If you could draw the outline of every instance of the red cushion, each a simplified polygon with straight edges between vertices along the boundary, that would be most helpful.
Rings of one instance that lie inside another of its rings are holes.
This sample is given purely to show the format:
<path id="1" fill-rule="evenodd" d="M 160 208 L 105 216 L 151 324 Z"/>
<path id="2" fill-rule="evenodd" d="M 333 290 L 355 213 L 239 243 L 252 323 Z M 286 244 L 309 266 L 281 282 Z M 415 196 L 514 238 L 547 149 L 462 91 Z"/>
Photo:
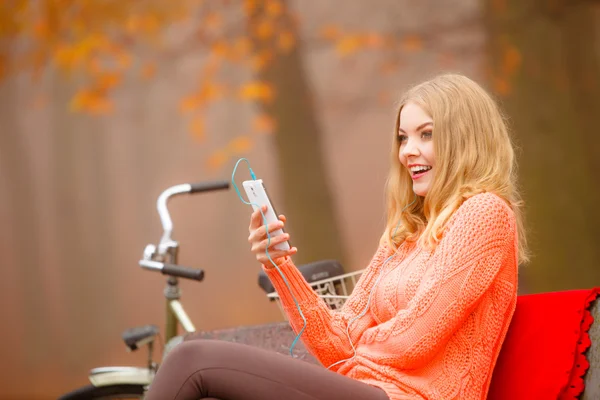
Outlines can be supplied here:
<path id="1" fill-rule="evenodd" d="M 515 312 L 493 374 L 488 399 L 493 400 L 575 399 L 584 389 L 583 377 L 589 365 L 583 353 L 590 345 L 588 331 L 593 319 L 589 311 L 590 304 L 598 295 L 600 288 L 586 290 L 579 290 L 556 292 L 519 296 Z"/>

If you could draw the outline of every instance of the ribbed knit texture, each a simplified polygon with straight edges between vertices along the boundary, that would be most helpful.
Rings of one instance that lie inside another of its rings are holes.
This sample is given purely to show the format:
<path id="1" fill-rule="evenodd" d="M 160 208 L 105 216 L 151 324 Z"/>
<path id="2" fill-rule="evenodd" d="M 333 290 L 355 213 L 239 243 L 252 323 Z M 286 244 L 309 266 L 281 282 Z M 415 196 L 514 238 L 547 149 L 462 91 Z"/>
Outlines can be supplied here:
<path id="1" fill-rule="evenodd" d="M 486 398 L 492 372 L 516 305 L 517 285 L 517 235 L 514 214 L 503 200 L 491 193 L 483 193 L 467 199 L 447 222 L 442 239 L 434 250 L 425 250 L 413 242 L 403 242 L 394 258 L 385 264 L 382 278 L 373 291 L 369 310 L 350 325 L 350 336 L 356 348 L 356 357 L 330 368 L 341 374 L 382 388 L 392 400 L 396 400 L 399 394 L 413 394 L 415 399 L 448 400 L 453 399 L 470 400 Z M 309 350 L 325 367 L 352 356 L 353 352 L 346 333 L 348 322 L 362 313 L 384 262 L 392 253 L 383 246 L 378 249 L 343 308 L 338 311 L 331 311 L 309 286 L 290 259 L 280 265 L 307 320 L 307 327 L 301 338 Z M 279 294 L 292 328 L 298 333 L 304 325 L 291 295 L 277 269 L 264 267 Z"/>

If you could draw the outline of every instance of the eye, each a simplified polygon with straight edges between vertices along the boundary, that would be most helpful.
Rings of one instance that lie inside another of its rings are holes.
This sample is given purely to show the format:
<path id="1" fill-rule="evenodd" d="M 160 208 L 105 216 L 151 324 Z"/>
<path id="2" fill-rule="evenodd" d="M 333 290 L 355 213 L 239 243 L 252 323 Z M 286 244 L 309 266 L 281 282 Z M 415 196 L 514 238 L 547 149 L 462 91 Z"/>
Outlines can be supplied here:
<path id="1" fill-rule="evenodd" d="M 432 137 L 432 131 L 428 130 L 430 131 L 423 131 L 421 134 L 421 138 L 424 139 L 431 139 Z"/>
<path id="2" fill-rule="evenodd" d="M 401 135 L 398 135 L 398 140 L 401 144 L 402 143 L 406 142 L 407 138 L 407 136 L 403 134 L 399 134 Z"/>

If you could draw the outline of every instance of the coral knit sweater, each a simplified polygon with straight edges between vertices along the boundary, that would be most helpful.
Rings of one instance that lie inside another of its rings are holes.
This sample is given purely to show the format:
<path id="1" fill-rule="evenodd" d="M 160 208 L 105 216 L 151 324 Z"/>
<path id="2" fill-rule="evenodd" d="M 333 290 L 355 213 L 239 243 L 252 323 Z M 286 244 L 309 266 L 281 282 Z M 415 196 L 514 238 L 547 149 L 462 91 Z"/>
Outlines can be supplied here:
<path id="1" fill-rule="evenodd" d="M 395 256 L 384 265 L 385 260 L 392 254 L 385 246 L 379 247 L 341 311 L 330 310 L 311 288 L 288 257 L 279 267 L 289 282 L 291 293 L 277 270 L 263 266 L 279 294 L 292 328 L 298 333 L 304 325 L 292 296 L 296 298 L 308 324 L 301 338 L 309 350 L 325 367 L 348 358 L 330 369 L 338 373 L 383 389 L 391 400 L 407 393 L 416 399 L 471 400 L 486 398 L 494 366 L 515 308 L 517 291 L 517 235 L 514 214 L 504 201 L 492 193 L 482 193 L 467 199 L 451 217 L 436 248 L 429 251 L 408 240 L 401 244 Z M 355 357 L 346 332 L 349 320 L 353 320 L 349 332 L 356 349 Z M 373 286 L 383 267 L 381 282 Z M 356 319 L 366 309 L 371 291 L 371 301 L 365 314 Z"/>

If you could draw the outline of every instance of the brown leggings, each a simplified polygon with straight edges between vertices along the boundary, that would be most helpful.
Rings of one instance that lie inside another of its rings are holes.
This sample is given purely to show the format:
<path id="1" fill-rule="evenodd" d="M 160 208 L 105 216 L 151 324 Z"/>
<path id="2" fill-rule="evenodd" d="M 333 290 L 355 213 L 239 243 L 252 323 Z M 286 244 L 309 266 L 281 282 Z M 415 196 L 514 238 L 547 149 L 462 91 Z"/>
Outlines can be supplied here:
<path id="1" fill-rule="evenodd" d="M 173 349 L 159 369 L 145 400 L 343 400 L 390 400 L 382 389 L 363 383 L 328 370 L 322 367 L 281 354 L 237 343 L 213 340 L 198 339 L 183 342 Z"/>

